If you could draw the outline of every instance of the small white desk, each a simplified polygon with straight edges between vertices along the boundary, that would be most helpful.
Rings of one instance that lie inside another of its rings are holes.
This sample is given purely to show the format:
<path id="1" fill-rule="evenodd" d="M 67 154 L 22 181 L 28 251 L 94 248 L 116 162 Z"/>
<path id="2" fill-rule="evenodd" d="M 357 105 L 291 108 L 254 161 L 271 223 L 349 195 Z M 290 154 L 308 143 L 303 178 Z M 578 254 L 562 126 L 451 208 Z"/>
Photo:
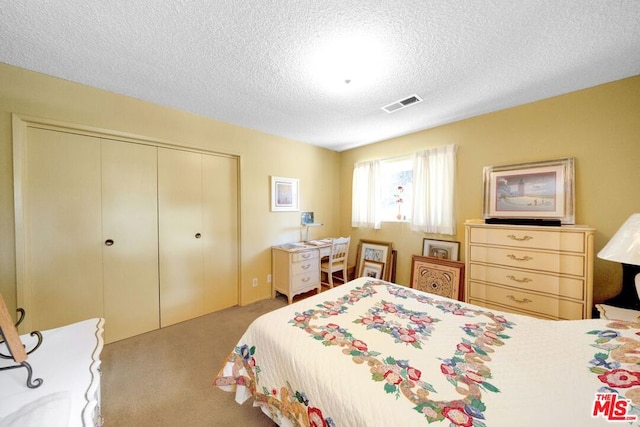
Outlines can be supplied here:
<path id="1" fill-rule="evenodd" d="M 319 240 L 310 242 L 299 242 L 280 245 L 272 247 L 272 291 L 274 299 L 278 292 L 287 296 L 290 304 L 295 295 L 307 292 L 315 288 L 320 292 L 321 288 L 320 260 L 325 256 L 329 256 L 331 252 L 331 245 L 330 240 Z"/>

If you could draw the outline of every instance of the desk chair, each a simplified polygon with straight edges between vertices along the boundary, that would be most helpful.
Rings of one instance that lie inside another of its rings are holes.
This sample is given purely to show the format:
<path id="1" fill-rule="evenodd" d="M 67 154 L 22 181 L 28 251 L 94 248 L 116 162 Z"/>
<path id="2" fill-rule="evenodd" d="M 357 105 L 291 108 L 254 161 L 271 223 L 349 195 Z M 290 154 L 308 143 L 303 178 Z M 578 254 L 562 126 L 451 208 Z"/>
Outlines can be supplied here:
<path id="1" fill-rule="evenodd" d="M 333 273 L 335 272 L 342 271 L 342 283 L 347 282 L 347 265 L 350 242 L 350 237 L 341 237 L 332 239 L 331 253 L 325 262 L 324 259 L 321 264 L 321 273 L 327 273 L 327 282 L 321 282 L 328 284 L 329 288 L 333 288 Z"/>

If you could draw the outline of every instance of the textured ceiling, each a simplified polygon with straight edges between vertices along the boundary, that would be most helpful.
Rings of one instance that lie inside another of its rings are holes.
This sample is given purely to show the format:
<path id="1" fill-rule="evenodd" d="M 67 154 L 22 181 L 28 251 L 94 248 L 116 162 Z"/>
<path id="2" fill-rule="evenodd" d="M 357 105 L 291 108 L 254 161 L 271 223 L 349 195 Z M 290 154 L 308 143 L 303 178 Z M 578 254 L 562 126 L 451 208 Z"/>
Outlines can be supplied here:
<path id="1" fill-rule="evenodd" d="M 640 0 L 447 0 L 339 0 L 162 0 L 64 0 L 0 0 L 0 61 L 80 83 L 338 151 L 422 130 L 427 128 L 640 74 Z M 425 101 L 388 115 L 380 107 L 415 94 Z"/>

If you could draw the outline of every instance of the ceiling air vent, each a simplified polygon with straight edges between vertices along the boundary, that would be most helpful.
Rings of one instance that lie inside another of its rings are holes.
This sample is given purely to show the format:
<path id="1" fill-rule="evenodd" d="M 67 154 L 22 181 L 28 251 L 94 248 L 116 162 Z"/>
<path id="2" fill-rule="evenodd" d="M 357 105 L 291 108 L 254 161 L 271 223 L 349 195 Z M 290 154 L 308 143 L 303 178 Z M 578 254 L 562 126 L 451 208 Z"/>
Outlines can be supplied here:
<path id="1" fill-rule="evenodd" d="M 388 113 L 392 113 L 399 110 L 423 101 L 419 96 L 414 94 L 406 98 L 382 107 L 383 110 Z"/>

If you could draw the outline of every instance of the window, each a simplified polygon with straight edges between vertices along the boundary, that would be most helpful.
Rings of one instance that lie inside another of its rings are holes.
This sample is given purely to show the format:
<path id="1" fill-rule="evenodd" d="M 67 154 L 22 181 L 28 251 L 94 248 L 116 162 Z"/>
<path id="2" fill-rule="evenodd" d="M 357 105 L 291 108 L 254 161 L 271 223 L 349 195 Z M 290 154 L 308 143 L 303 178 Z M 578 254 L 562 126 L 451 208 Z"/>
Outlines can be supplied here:
<path id="1" fill-rule="evenodd" d="M 381 221 L 400 221 L 411 219 L 413 193 L 413 156 L 406 156 L 401 158 L 380 161 L 381 187 Z"/>
<path id="2" fill-rule="evenodd" d="M 352 227 L 381 228 L 381 221 L 404 220 L 411 221 L 411 230 L 437 234 L 455 235 L 454 195 L 456 145 L 448 145 L 418 152 L 411 156 L 397 158 L 356 163 L 354 167 L 352 195 Z"/>

